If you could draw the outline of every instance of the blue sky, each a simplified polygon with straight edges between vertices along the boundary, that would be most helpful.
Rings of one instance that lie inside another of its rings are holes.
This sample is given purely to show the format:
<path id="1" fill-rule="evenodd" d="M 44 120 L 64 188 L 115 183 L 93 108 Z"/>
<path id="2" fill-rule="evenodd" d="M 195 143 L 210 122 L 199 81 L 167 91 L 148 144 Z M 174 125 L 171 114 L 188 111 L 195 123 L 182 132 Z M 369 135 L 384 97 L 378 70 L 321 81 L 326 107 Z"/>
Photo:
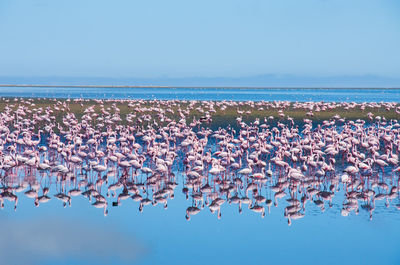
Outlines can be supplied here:
<path id="1" fill-rule="evenodd" d="M 134 77 L 143 78 L 166 77 L 174 78 L 189 77 L 241 77 L 265 74 L 282 75 L 327 76 L 350 75 L 373 75 L 400 78 L 400 1 L 394 0 L 369 1 L 365 0 L 287 0 L 283 1 L 255 0 L 205 0 L 201 1 L 153 0 L 144 1 L 124 0 L 109 1 L 101 0 L 34 0 L 1 0 L 0 5 L 0 76 L 26 76 L 113 77 L 117 78 Z"/>

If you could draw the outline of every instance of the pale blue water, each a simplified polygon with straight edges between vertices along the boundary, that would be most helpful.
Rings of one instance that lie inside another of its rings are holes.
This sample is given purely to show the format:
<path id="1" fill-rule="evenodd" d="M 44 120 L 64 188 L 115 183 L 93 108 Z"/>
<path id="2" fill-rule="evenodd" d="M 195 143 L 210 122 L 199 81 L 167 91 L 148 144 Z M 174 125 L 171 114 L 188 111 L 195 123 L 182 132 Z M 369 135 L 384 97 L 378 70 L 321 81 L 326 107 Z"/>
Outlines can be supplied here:
<path id="1" fill-rule="evenodd" d="M 353 213 L 346 217 L 341 216 L 340 211 L 343 198 L 339 192 L 335 197 L 332 208 L 327 207 L 323 214 L 317 206 L 311 203 L 306 208 L 306 216 L 289 226 L 283 215 L 283 208 L 289 204 L 283 198 L 277 207 L 272 206 L 271 213 L 264 218 L 244 207 L 242 215 L 238 213 L 237 207 L 226 203 L 222 206 L 222 216 L 220 220 L 206 208 L 186 222 L 184 209 L 191 205 L 177 187 L 174 199 L 169 201 L 169 206 L 166 211 L 162 205 L 147 206 L 141 214 L 138 209 L 138 203 L 128 199 L 118 207 L 109 207 L 109 215 L 104 218 L 102 209 L 97 209 L 91 206 L 87 199 L 81 196 L 72 198 L 72 206 L 63 208 L 62 203 L 53 197 L 51 201 L 41 205 L 37 208 L 33 206 L 33 200 L 21 195 L 17 211 L 13 212 L 13 203 L 6 202 L 0 216 L 3 229 L 0 252 L 5 260 L 20 260 L 25 264 L 191 264 L 361 264 L 400 264 L 398 240 L 400 233 L 400 213 L 393 206 L 386 208 L 383 201 L 377 201 L 373 219 L 370 222 L 368 212 L 361 210 L 357 216 Z M 19 249 L 19 244 L 29 249 Z M 59 240 L 64 243 L 54 243 Z M 38 253 L 33 252 L 37 247 Z M 123 260 L 128 255 L 127 261 Z"/>
<path id="2" fill-rule="evenodd" d="M 84 88 L 53 88 L 45 87 L 41 88 L 37 87 L 0 87 L 0 96 L 7 97 L 42 97 L 65 98 L 112 98 L 119 99 L 123 98 L 140 99 L 162 99 L 166 100 L 170 99 L 191 100 L 235 100 L 272 101 L 276 100 L 283 101 L 320 101 L 341 102 L 345 101 L 364 102 L 400 102 L 400 89 L 313 89 L 255 88 L 150 88 L 96 88 L 92 87 Z"/>
<path id="3" fill-rule="evenodd" d="M 200 264 L 297 264 L 301 265 L 334 264 L 369 265 L 378 264 L 400 264 L 400 247 L 398 243 L 400 234 L 400 212 L 392 206 L 387 209 L 383 201 L 378 201 L 374 213 L 373 220 L 369 220 L 369 212 L 362 210 L 356 216 L 353 211 L 348 217 L 341 216 L 341 206 L 343 199 L 339 192 L 334 198 L 332 209 L 327 207 L 323 214 L 314 203 L 307 206 L 305 218 L 295 221 L 289 227 L 282 211 L 288 204 L 283 198 L 278 207 L 271 207 L 271 213 L 264 218 L 244 207 L 242 215 L 238 213 L 238 208 L 226 203 L 222 206 L 222 216 L 220 220 L 206 208 L 188 222 L 185 218 L 185 209 L 191 204 L 177 186 L 174 199 L 169 201 L 167 211 L 161 205 L 145 207 L 142 213 L 138 211 L 138 203 L 128 199 L 118 207 L 109 207 L 109 215 L 104 218 L 102 210 L 93 207 L 81 196 L 72 199 L 72 207 L 63 208 L 62 203 L 52 197 L 51 201 L 36 208 L 33 204 L 33 200 L 21 195 L 17 211 L 13 212 L 13 203 L 6 201 L 4 209 L 0 211 L 0 221 L 3 229 L 0 244 L 0 265 L 12 260 L 16 264 L 78 264 L 146 264 Z M 171 89 L 107 89 L 33 88 L 0 88 L 0 96 L 49 97 L 123 98 L 164 99 L 231 100 L 350 101 L 362 102 L 367 101 L 400 101 L 400 90 L 386 90 L 302 89 L 194 89 L 187 88 Z M 62 241 L 61 247 L 56 241 Z M 21 247 L 29 245 L 29 249 Z"/>

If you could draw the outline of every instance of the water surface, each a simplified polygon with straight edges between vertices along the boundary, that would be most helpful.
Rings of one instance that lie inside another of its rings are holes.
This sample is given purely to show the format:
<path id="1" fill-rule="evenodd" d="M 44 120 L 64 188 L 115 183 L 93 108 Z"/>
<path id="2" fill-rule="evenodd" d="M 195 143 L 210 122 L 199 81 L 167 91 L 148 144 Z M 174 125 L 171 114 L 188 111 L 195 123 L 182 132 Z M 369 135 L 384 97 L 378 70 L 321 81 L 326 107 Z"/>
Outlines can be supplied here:
<path id="1" fill-rule="evenodd" d="M 221 207 L 221 218 L 206 207 L 188 221 L 185 217 L 187 208 L 193 205 L 193 200 L 182 191 L 186 182 L 182 161 L 174 169 L 175 180 L 178 185 L 175 190 L 173 199 L 168 199 L 168 210 L 162 203 L 146 206 L 140 211 L 140 204 L 130 198 L 122 201 L 119 206 L 112 206 L 118 198 L 108 197 L 108 215 L 104 217 L 104 211 L 91 206 L 93 202 L 82 196 L 73 197 L 70 206 L 53 197 L 64 188 L 54 175 L 40 174 L 33 176 L 41 188 L 50 187 L 50 201 L 35 206 L 34 200 L 20 193 L 17 210 L 13 210 L 15 203 L 4 199 L 4 209 L 0 210 L 0 221 L 3 229 L 0 241 L 0 258 L 8 265 L 25 264 L 168 264 L 353 264 L 400 264 L 400 248 L 398 244 L 400 233 L 400 212 L 397 208 L 399 201 L 398 197 L 389 204 L 384 200 L 376 200 L 372 220 L 369 211 L 360 207 L 359 212 L 351 211 L 346 217 L 341 214 L 346 198 L 342 182 L 337 188 L 331 204 L 324 202 L 324 211 L 310 200 L 304 210 L 305 216 L 289 225 L 283 209 L 288 206 L 287 197 L 279 199 L 277 207 L 271 205 L 271 212 L 264 217 L 244 206 L 241 214 L 236 204 L 225 202 Z M 400 101 L 399 90 L 371 90 L 261 89 L 193 89 L 187 88 L 171 89 L 102 89 L 100 93 L 99 89 L 44 88 L 0 88 L 0 96 L 44 97 L 131 98 L 233 100 L 350 101 Z M 392 187 L 399 178 L 387 168 L 385 177 L 380 172 L 378 178 Z M 270 183 L 262 188 L 262 195 L 273 200 Z M 28 171 L 21 170 L 14 178 L 20 179 L 25 177 Z M 324 191 L 328 190 L 331 182 L 327 180 L 320 188 Z M 108 185 L 102 184 L 102 195 L 106 193 Z M 216 151 L 215 142 L 211 142 L 209 147 Z M 338 170 L 338 174 L 342 174 L 344 164 Z M 67 182 L 67 191 L 74 183 Z M 8 185 L 3 177 L 2 187 Z M 274 168 L 275 182 L 278 173 Z M 376 192 L 381 192 L 380 188 L 375 188 Z M 90 174 L 94 179 L 97 174 Z"/>
<path id="2" fill-rule="evenodd" d="M 100 98 L 107 99 L 111 98 L 118 99 L 126 98 L 137 99 L 158 99 L 167 100 L 171 99 L 190 100 L 230 100 L 241 101 L 239 100 L 266 101 L 315 101 L 338 102 L 400 102 L 400 89 L 322 89 L 309 88 L 305 89 L 299 88 L 232 88 L 104 88 L 88 87 L 84 88 L 68 87 L 42 87 L 0 87 L 0 96 L 9 97 L 41 97 L 64 98 Z"/>

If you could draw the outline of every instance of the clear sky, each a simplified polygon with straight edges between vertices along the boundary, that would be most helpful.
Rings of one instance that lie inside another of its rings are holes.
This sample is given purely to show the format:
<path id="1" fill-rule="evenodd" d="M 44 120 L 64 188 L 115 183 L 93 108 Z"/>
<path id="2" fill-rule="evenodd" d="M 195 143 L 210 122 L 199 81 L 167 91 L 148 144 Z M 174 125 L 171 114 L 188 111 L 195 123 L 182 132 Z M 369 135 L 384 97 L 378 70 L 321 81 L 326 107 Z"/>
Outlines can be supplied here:
<path id="1" fill-rule="evenodd" d="M 124 77 L 239 77 L 266 74 L 279 74 L 318 76 L 325 75 L 375 75 L 400 78 L 400 0 L 281 0 L 204 0 L 200 1 L 178 0 L 114 0 L 0 0 L 0 76 L 21 76 Z"/>

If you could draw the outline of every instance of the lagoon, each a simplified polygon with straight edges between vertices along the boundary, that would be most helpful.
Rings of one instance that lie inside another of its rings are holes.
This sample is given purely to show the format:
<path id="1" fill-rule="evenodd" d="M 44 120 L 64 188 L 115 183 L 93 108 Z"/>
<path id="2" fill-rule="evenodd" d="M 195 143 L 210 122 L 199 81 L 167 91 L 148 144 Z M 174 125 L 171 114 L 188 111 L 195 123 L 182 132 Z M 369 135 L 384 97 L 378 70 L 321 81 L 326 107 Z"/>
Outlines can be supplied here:
<path id="1" fill-rule="evenodd" d="M 38 87 L 0 87 L 0 96 L 7 97 L 40 97 L 63 98 L 86 98 L 109 99 L 152 99 L 169 100 L 173 99 L 184 100 L 224 100 L 245 101 L 249 100 L 254 101 L 297 101 L 301 102 L 310 101 L 341 102 L 400 102 L 400 89 L 380 89 L 324 88 L 319 89 L 313 88 L 213 88 L 205 88 L 191 87 L 185 88 L 181 87 L 177 88 L 141 87 L 129 88 L 121 87 L 117 88 L 97 87 Z"/>

